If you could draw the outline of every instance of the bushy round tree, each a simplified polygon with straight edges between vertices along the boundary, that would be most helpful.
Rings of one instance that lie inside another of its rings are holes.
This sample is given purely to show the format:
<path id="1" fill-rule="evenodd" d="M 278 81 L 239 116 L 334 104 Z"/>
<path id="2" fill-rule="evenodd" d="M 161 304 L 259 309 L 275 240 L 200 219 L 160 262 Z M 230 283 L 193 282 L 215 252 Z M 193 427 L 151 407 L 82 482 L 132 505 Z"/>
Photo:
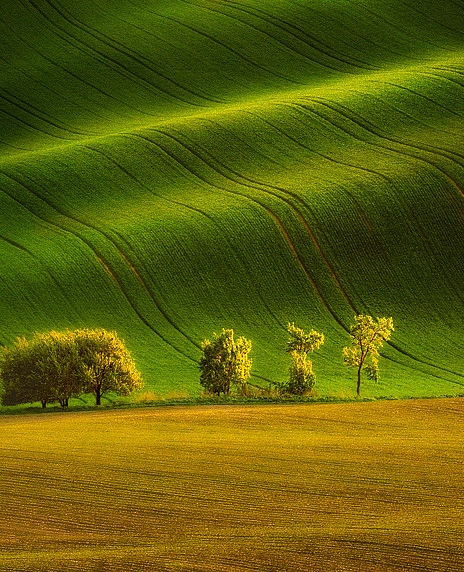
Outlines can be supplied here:
<path id="1" fill-rule="evenodd" d="M 125 396 L 142 387 L 141 377 L 128 350 L 115 332 L 109 332 L 103 329 L 87 330 L 74 331 L 75 346 L 76 345 L 82 378 L 84 393 L 94 393 L 96 400 L 96 405 L 100 405 L 102 396 L 110 392 Z"/>
<path id="2" fill-rule="evenodd" d="M 105 393 L 112 392 L 122 395 L 127 395 L 132 391 L 141 388 L 141 378 L 128 351 L 115 332 L 109 332 L 103 329 L 37 333 L 29 340 L 23 337 L 17 339 L 11 348 L 4 348 L 0 358 L 0 379 L 2 387 L 2 405 L 13 405 L 41 401 L 43 408 L 49 403 L 58 401 L 63 407 L 67 406 L 70 398 L 89 393 L 95 394 L 97 406 L 101 404 L 101 398 Z"/>
<path id="3" fill-rule="evenodd" d="M 233 329 L 223 329 L 220 335 L 214 334 L 213 340 L 204 340 L 202 344 L 203 353 L 200 359 L 200 382 L 206 392 L 218 395 L 222 393 L 229 395 L 232 386 L 235 386 L 239 393 L 246 394 L 247 381 L 249 377 L 252 363 L 248 355 L 251 349 L 252 342 L 241 336 L 235 341 Z"/>

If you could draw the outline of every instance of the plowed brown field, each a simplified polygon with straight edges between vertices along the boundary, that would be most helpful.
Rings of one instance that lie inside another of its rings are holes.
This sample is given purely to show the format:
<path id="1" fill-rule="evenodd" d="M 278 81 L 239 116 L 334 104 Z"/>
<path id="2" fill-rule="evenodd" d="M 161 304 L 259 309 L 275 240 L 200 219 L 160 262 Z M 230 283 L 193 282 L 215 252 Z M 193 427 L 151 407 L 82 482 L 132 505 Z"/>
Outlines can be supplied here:
<path id="1" fill-rule="evenodd" d="M 121 571 L 140 570 L 169 571 L 383 571 L 411 570 L 461 572 L 464 568 L 463 516 L 464 399 L 445 399 L 324 405 L 180 407 L 99 412 L 13 416 L 0 418 L 0 570 L 18 571 Z"/>

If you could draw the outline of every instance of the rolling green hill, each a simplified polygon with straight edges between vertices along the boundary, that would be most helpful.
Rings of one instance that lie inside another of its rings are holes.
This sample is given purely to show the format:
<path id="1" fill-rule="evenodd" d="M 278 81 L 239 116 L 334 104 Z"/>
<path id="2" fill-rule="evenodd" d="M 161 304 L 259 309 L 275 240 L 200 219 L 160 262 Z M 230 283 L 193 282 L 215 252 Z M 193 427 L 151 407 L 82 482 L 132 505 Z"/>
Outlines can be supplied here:
<path id="1" fill-rule="evenodd" d="M 174 391 L 199 392 L 197 359 L 201 340 L 226 326 L 253 340 L 254 384 L 284 380 L 288 363 L 284 350 L 287 321 L 325 332 L 327 343 L 314 359 L 319 393 L 352 396 L 355 389 L 353 374 L 342 366 L 341 349 L 348 339 L 346 332 L 355 312 L 394 317 L 396 332 L 384 353 L 379 386 L 365 386 L 364 394 L 386 396 L 459 394 L 464 392 L 464 5 L 461 0 L 430 1 L 250 0 L 242 2 L 215 0 L 3 0 L 0 21 L 0 342 L 5 345 L 34 331 L 95 326 L 118 330 L 132 351 L 148 388 L 161 395 Z"/>

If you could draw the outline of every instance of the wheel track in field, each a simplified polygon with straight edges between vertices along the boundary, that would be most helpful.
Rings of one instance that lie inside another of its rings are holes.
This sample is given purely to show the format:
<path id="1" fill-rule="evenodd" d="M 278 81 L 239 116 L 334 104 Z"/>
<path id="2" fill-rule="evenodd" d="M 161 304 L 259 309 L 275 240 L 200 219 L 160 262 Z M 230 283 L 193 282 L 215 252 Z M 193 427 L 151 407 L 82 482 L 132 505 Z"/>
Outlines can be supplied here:
<path id="1" fill-rule="evenodd" d="M 331 268 L 321 248 L 316 246 L 318 243 L 308 225 L 302 214 L 294 205 L 272 192 L 262 188 L 262 184 L 247 178 L 235 171 L 231 171 L 235 177 L 241 178 L 246 181 L 245 185 L 266 192 L 283 200 L 287 205 L 295 211 L 312 239 L 314 245 L 328 267 L 334 279 L 339 283 L 335 273 Z M 305 271 L 310 282 L 324 305 L 338 324 L 346 331 L 348 331 L 347 326 L 343 324 L 338 316 L 333 312 L 328 303 L 321 293 L 315 281 L 307 270 L 304 264 L 288 234 L 283 224 L 271 210 L 270 215 L 277 221 L 292 251 Z M 428 366 L 444 372 L 464 377 L 460 374 L 431 363 L 404 350 L 395 344 L 389 345 L 401 354 L 418 363 L 422 363 Z M 187 147 L 183 141 L 181 141 L 169 134 L 178 144 L 183 146 L 196 156 L 212 169 L 216 170 L 220 174 L 233 182 L 238 183 L 236 179 L 226 175 L 208 162 L 190 147 Z M 391 184 L 394 184 L 391 180 L 382 174 L 371 169 L 367 169 L 354 165 L 340 162 L 325 156 L 334 162 L 349 166 L 353 168 L 358 168 L 383 177 Z M 350 306 L 355 313 L 360 313 L 342 289 L 341 291 Z M 276 187 L 271 187 L 272 189 L 281 191 L 301 201 L 300 197 L 294 196 L 286 190 Z M 227 169 L 229 168 L 221 163 L 221 169 Z M 450 380 L 436 374 L 435 377 Z M 268 210 L 267 205 L 261 204 L 262 207 Z M 205 179 L 201 179 L 205 182 L 210 183 Z M 184 167 L 190 170 L 189 166 Z M 213 158 L 216 163 L 217 159 Z M 391 356 L 383 356 L 388 358 Z"/>
<path id="2" fill-rule="evenodd" d="M 191 361 L 197 361 L 190 356 L 166 338 L 163 334 L 153 327 L 149 320 L 145 318 L 134 302 L 128 294 L 120 281 L 117 277 L 117 273 L 110 262 L 96 249 L 91 240 L 84 237 L 81 233 L 61 226 L 44 218 L 24 205 L 18 200 L 3 190 L 11 198 L 16 201 L 33 215 L 47 224 L 60 230 L 70 234 L 85 244 L 94 255 L 99 264 L 103 266 L 105 272 L 109 275 L 123 295 L 134 312 L 144 325 L 152 331 L 165 343 Z M 16 183 L 53 211 L 57 213 L 65 219 L 71 220 L 75 223 L 84 228 L 89 228 L 98 235 L 102 236 L 118 253 L 124 263 L 130 271 L 148 292 L 138 273 L 133 271 L 132 266 L 128 260 L 115 243 L 101 230 L 66 213 L 34 191 L 22 181 L 12 175 L 2 171 L 2 174 Z M 165 320 L 180 334 L 184 337 L 186 336 L 171 322 L 157 302 L 150 295 L 150 299 Z M 187 338 L 189 342 L 197 346 L 193 341 Z"/>
<path id="3" fill-rule="evenodd" d="M 235 4 L 237 11 L 252 15 L 262 22 L 261 26 L 252 24 L 252 23 L 235 15 L 228 14 L 223 10 L 202 5 L 202 9 L 217 13 L 236 21 L 250 28 L 255 32 L 265 35 L 278 44 L 300 56 L 314 64 L 338 72 L 342 71 L 348 74 L 348 70 L 333 66 L 322 62 L 316 58 L 312 58 L 307 54 L 297 49 L 293 46 L 267 31 L 269 24 L 292 37 L 291 39 L 296 40 L 305 44 L 310 48 L 316 50 L 319 54 L 344 65 L 351 68 L 369 70 L 378 69 L 363 62 L 359 62 L 353 63 L 343 59 L 338 55 L 330 54 L 328 51 L 316 46 L 316 39 L 306 34 L 306 39 L 303 40 L 287 30 L 268 17 L 264 16 L 262 11 L 256 10 L 254 12 L 247 10 L 242 7 L 238 8 L 237 3 L 227 2 L 225 6 Z M 198 6 L 198 5 L 187 0 L 179 0 L 186 4 Z M 313 39 L 313 44 L 309 43 L 308 38 Z M 224 7 L 224 3 L 219 3 L 220 7 Z M 350 70 L 351 74 L 355 72 Z M 260 16 L 257 12 L 261 12 Z M 318 42 L 323 45 L 323 42 Z"/>
<path id="4" fill-rule="evenodd" d="M 76 37 L 69 32 L 62 26 L 53 21 L 51 17 L 47 15 L 45 11 L 38 6 L 36 0 L 26 0 L 32 7 L 48 24 L 54 32 L 59 37 L 74 48 L 96 59 L 101 63 L 110 69 L 123 77 L 130 79 L 147 91 L 156 95 L 167 98 L 168 101 L 177 100 L 190 106 L 205 106 L 175 94 L 162 88 L 158 85 L 154 85 L 145 78 L 133 72 L 129 66 L 122 63 L 115 58 L 91 45 L 82 38 Z M 73 29 L 77 29 L 91 37 L 98 42 L 129 58 L 134 62 L 139 63 L 142 67 L 146 67 L 142 62 L 138 62 L 136 57 L 125 52 L 119 47 L 114 46 L 105 39 L 99 38 L 97 34 L 85 29 L 82 25 L 73 23 L 63 14 L 55 6 L 51 4 L 46 0 L 47 4 Z M 151 69 L 150 71 L 166 81 L 174 82 L 166 77 Z M 198 96 L 203 100 L 206 101 L 205 97 Z M 182 89 L 188 93 L 188 89 L 184 88 Z"/>
<path id="5" fill-rule="evenodd" d="M 433 160 L 415 152 L 414 149 L 421 151 L 433 156 L 435 155 L 443 157 L 454 163 L 459 167 L 464 167 L 461 163 L 457 161 L 455 157 L 464 158 L 462 155 L 447 152 L 439 148 L 432 146 L 423 146 L 418 144 L 401 141 L 401 139 L 390 137 L 381 130 L 367 120 L 360 117 L 358 121 L 348 114 L 349 110 L 353 116 L 352 111 L 345 108 L 345 112 L 342 112 L 337 104 L 319 99 L 313 99 L 314 102 L 328 108 L 361 128 L 363 133 L 366 132 L 376 137 L 375 141 L 352 131 L 319 113 L 314 108 L 310 110 L 317 114 L 332 125 L 350 137 L 370 146 L 384 149 L 391 153 L 400 155 L 408 159 L 412 158 L 425 164 L 437 171 L 464 197 L 464 194 L 462 190 L 454 179 L 440 166 Z M 446 189 L 448 195 L 464 219 L 464 205 L 459 204 L 454 195 Z M 433 251 L 430 245 L 425 231 L 421 226 L 419 220 L 415 218 L 417 228 L 420 229 L 421 235 L 424 241 L 428 245 L 431 255 Z M 458 298 L 464 303 L 463 293 L 448 279 L 448 285 L 455 293 Z M 442 274 L 446 279 L 447 275 L 442 267 Z M 399 149 L 391 145 L 392 143 L 401 147 Z M 396 195 L 400 198 L 400 192 Z"/>
<path id="6" fill-rule="evenodd" d="M 236 185 L 254 189 L 278 199 L 284 203 L 289 209 L 295 213 L 309 235 L 313 245 L 317 251 L 319 251 L 317 241 L 300 211 L 287 199 L 274 191 L 278 190 L 288 194 L 285 190 L 268 186 L 249 179 L 230 169 L 223 164 L 218 162 L 216 158 L 209 156 L 210 160 L 214 161 L 216 166 L 209 162 L 198 152 L 170 133 L 157 129 L 155 131 L 174 141 L 178 145 L 184 148 L 213 171 Z M 284 224 L 268 205 L 254 197 L 250 197 L 247 193 L 220 187 L 215 185 L 219 190 L 243 197 L 257 204 L 267 212 L 273 219 L 283 233 L 283 235 L 293 254 L 297 256 L 298 263 L 323 304 L 337 323 L 346 331 L 346 327 L 332 309 L 312 276 L 285 228 Z M 185 163 L 181 162 L 179 158 L 163 148 L 163 150 L 179 163 L 193 175 L 209 185 L 213 184 L 209 180 L 201 176 Z M 204 154 L 209 152 L 203 150 Z"/>
<path id="7" fill-rule="evenodd" d="M 443 49 L 441 45 L 433 42 L 428 38 L 412 33 L 411 30 L 407 30 L 392 22 L 388 19 L 377 12 L 368 8 L 363 4 L 362 9 L 368 14 L 379 20 L 385 24 L 390 28 L 392 28 L 399 32 L 403 35 L 411 39 L 415 42 L 419 42 L 423 43 L 428 44 L 433 47 Z M 433 19 L 428 15 L 426 15 L 426 20 L 433 21 Z M 411 6 L 404 2 L 401 2 L 410 8 Z M 457 32 L 457 30 L 452 29 L 453 32 Z M 421 14 L 425 16 L 422 12 Z M 415 10 L 414 8 L 411 9 Z"/>
<path id="8" fill-rule="evenodd" d="M 68 295 L 65 288 L 61 284 L 55 277 L 46 265 L 44 265 L 42 260 L 36 256 L 34 254 L 31 250 L 22 245 L 15 241 L 3 235 L 0 235 L 0 240 L 2 240 L 11 246 L 20 250 L 25 253 L 33 259 L 39 268 L 47 274 L 57 289 L 62 295 L 64 299 L 70 302 Z M 14 200 L 24 208 L 26 208 L 21 203 L 12 197 L 7 193 L 3 189 L 1 192 L 5 193 L 8 196 L 13 200 Z"/>
<path id="9" fill-rule="evenodd" d="M 140 135 L 137 135 L 161 150 L 173 160 L 183 167 L 188 173 L 204 183 L 221 191 L 248 200 L 262 208 L 266 212 L 279 228 L 285 240 L 291 251 L 296 258 L 306 277 L 323 304 L 337 322 L 343 326 L 329 306 L 325 298 L 320 291 L 315 281 L 312 277 L 291 239 L 283 223 L 275 213 L 263 202 L 257 199 L 237 190 L 233 190 L 213 183 L 195 171 L 178 157 L 159 143 Z M 181 142 L 166 133 L 159 131 L 160 134 L 170 137 L 178 144 L 193 154 L 210 169 L 234 184 L 244 185 L 240 183 L 218 171 L 204 160 L 201 156 L 193 152 Z M 270 312 L 281 327 L 285 327 L 283 325 L 274 314 Z M 258 190 L 263 191 L 260 187 L 256 187 Z M 185 202 L 181 204 L 185 207 Z"/>
<path id="10" fill-rule="evenodd" d="M 330 122 L 335 126 L 351 137 L 353 137 L 366 144 L 381 148 L 407 157 L 422 161 L 441 173 L 462 195 L 462 191 L 453 178 L 434 162 L 425 158 L 417 153 L 408 152 L 409 148 L 415 147 L 420 150 L 428 153 L 442 156 L 452 161 L 461 167 L 462 165 L 446 153 L 441 153 L 439 149 L 435 148 L 431 151 L 429 145 L 425 149 L 418 145 L 410 145 L 398 139 L 385 136 L 364 127 L 361 123 L 356 123 L 359 127 L 363 128 L 371 134 L 381 138 L 386 141 L 395 143 L 400 145 L 407 150 L 399 150 L 385 144 L 383 145 L 377 142 L 373 142 L 366 138 L 362 138 L 358 135 L 344 129 L 334 122 Z M 435 364 L 428 360 L 412 354 L 393 342 L 388 342 L 389 345 L 405 356 L 418 362 L 435 368 L 441 371 L 455 375 L 459 377 L 464 377 L 464 375 Z M 448 286 L 455 292 L 456 296 L 464 302 L 461 292 L 457 290 L 455 286 L 447 277 L 446 273 L 443 268 L 441 275 L 447 279 Z M 423 228 L 421 234 L 424 244 L 428 245 L 430 254 L 433 258 L 433 250 L 427 237 L 427 234 Z M 330 103 L 321 100 L 314 100 L 323 105 L 325 105 L 331 109 L 343 115 L 340 110 L 330 106 Z M 416 228 L 421 229 L 418 219 L 414 216 Z M 345 113 L 344 117 L 351 121 L 355 121 Z M 329 121 L 325 116 L 320 116 Z M 401 197 L 400 192 L 396 196 Z M 310 110 L 317 113 L 314 109 Z M 394 181 L 391 181 L 392 186 Z M 441 318 L 439 314 L 436 315 Z"/>
<path id="11" fill-rule="evenodd" d="M 350 38 L 355 37 L 360 39 L 371 46 L 374 46 L 377 50 L 381 50 L 389 60 L 391 56 L 397 57 L 402 60 L 406 57 L 404 53 L 393 49 L 385 44 L 375 41 L 375 35 L 371 33 L 370 35 L 364 36 L 360 27 L 359 22 L 356 22 L 356 29 L 350 28 Z M 347 20 L 342 21 L 336 18 L 331 14 L 326 12 L 322 12 L 315 7 L 305 5 L 306 8 L 322 17 L 325 20 L 329 19 L 336 22 L 342 28 L 347 29 Z M 391 26 L 405 36 L 407 34 L 404 30 L 396 26 L 389 24 Z M 377 17 L 375 12 L 369 11 L 369 20 L 373 16 Z M 294 0 L 288 0 L 292 3 L 300 7 L 303 6 L 298 2 L 294 2 Z M 419 60 L 409 54 L 408 54 L 406 59 Z M 371 50 L 362 51 L 363 55 L 369 54 Z M 349 45 L 350 49 L 358 49 L 357 46 Z M 367 11 L 366 10 L 365 6 L 361 6 L 358 4 L 361 10 Z M 416 38 L 422 42 L 426 41 L 423 37 Z M 349 23 L 352 23 L 350 19 Z"/>
<path id="12" fill-rule="evenodd" d="M 0 99 L 1 99 L 25 112 L 26 114 L 31 115 L 40 121 L 49 125 L 57 129 L 74 135 L 89 136 L 90 132 L 78 131 L 67 127 L 61 122 L 48 114 L 43 112 L 38 108 L 17 97 L 10 93 L 4 88 L 0 86 Z M 15 116 L 13 114 L 9 114 L 5 109 L 1 109 L 2 112 L 9 115 L 18 121 L 23 123 L 33 129 L 38 129 L 38 128 Z M 39 130 L 44 133 L 49 134 L 45 130 Z M 60 138 L 57 134 L 53 136 Z M 60 137 L 64 139 L 68 138 Z M 1 93 L 3 90 L 4 94 Z"/>
<path id="13" fill-rule="evenodd" d="M 94 38 L 110 48 L 114 49 L 122 55 L 125 55 L 133 61 L 170 84 L 189 95 L 213 103 L 224 103 L 224 100 L 218 99 L 211 94 L 197 92 L 179 83 L 170 77 L 162 73 L 153 67 L 152 63 L 142 54 L 132 49 L 128 46 L 89 26 L 74 16 L 62 6 L 59 0 L 53 0 L 53 5 L 50 0 L 46 0 L 50 6 L 53 6 L 54 10 L 71 26 L 78 29 Z M 177 98 L 191 105 L 199 105 L 189 99 L 185 99 L 175 95 L 172 92 L 163 90 L 173 98 Z"/>
<path id="14" fill-rule="evenodd" d="M 18 37 L 22 43 L 24 43 L 31 52 L 36 54 L 51 65 L 64 72 L 79 82 L 87 86 L 92 90 L 102 95 L 106 98 L 113 100 L 127 108 L 149 117 L 153 117 L 153 114 L 133 106 L 127 101 L 118 98 L 113 94 L 108 93 L 81 76 L 77 74 L 70 69 L 62 65 L 37 49 L 37 47 L 18 35 L 14 29 L 4 22 L 1 23 L 8 28 L 9 32 Z M 22 119 L 12 116 L 15 120 L 23 123 L 27 126 L 50 137 L 59 138 L 58 136 L 50 132 L 41 130 L 35 125 L 30 125 Z M 62 94 L 53 89 L 53 87 L 38 82 L 43 88 L 54 93 L 57 98 L 62 98 Z M 109 120 L 103 116 L 99 115 L 95 109 L 89 109 L 89 107 L 85 107 L 85 112 L 95 115 L 100 119 Z M 71 43 L 70 45 L 88 56 L 88 52 L 82 49 L 79 45 L 75 45 Z M 21 71 L 24 75 L 35 82 L 37 82 L 36 78 L 32 78 L 27 72 Z M 67 127 L 66 130 L 70 133 L 80 133 Z M 77 102 L 72 101 L 73 106 L 84 107 Z M 30 151 L 30 149 L 25 149 L 19 148 L 17 150 Z M 8 65 L 12 65 L 8 61 L 2 58 Z M 71 139 L 62 137 L 62 139 L 68 141 Z M 90 133 L 90 135 L 98 136 L 98 134 Z M 14 99 L 19 99 L 15 95 Z M 105 62 L 99 62 L 106 65 Z"/>
<path id="15" fill-rule="evenodd" d="M 126 168 L 118 161 L 101 150 L 88 146 L 85 147 L 102 155 L 141 187 L 159 200 L 174 205 L 179 206 L 202 216 L 209 220 L 215 228 L 222 230 L 213 217 L 200 208 L 194 207 L 184 202 L 178 201 L 158 194 L 150 187 L 145 184 Z M 239 256 L 235 247 L 225 233 L 220 232 L 221 238 L 227 242 L 231 251 L 234 252 L 236 260 L 245 268 L 251 284 L 253 283 L 251 271 L 243 258 Z M 133 265 L 121 250 L 120 255 L 124 258 L 138 278 L 146 292 L 153 298 L 154 303 L 158 306 L 151 290 Z M 138 138 L 149 144 L 157 146 L 157 148 L 168 156 L 173 159 L 163 148 L 151 140 L 140 134 L 132 134 L 126 137 Z M 283 328 L 285 327 L 270 308 L 259 292 L 255 292 L 259 298 L 271 317 Z M 176 325 L 175 328 L 180 332 L 194 345 L 199 348 L 201 347 L 199 343 L 194 341 L 193 339 Z M 120 240 L 124 242 L 130 249 L 130 245 L 127 241 L 120 233 L 116 232 Z M 173 318 L 169 318 L 170 323 L 174 324 Z M 219 187 L 215 187 L 220 190 L 224 190 Z M 191 170 L 187 173 L 193 174 Z M 182 164 L 178 160 L 177 164 Z"/>
<path id="16" fill-rule="evenodd" d="M 223 48 L 230 53 L 252 67 L 263 71 L 271 76 L 294 84 L 301 85 L 301 82 L 298 82 L 290 77 L 287 77 L 277 73 L 249 58 L 222 41 L 216 38 L 210 34 L 198 29 L 193 26 L 173 17 L 150 10 L 135 3 L 131 0 L 128 1 L 139 8 L 143 8 L 147 12 L 155 15 L 162 19 L 173 22 L 178 25 L 185 28 Z"/>
<path id="17" fill-rule="evenodd" d="M 264 22 L 264 26 L 270 24 L 311 48 L 316 50 L 328 57 L 350 66 L 368 70 L 379 69 L 379 67 L 371 64 L 369 62 L 352 57 L 350 57 L 351 61 L 342 58 L 343 54 L 339 52 L 322 40 L 304 30 L 292 23 L 274 17 L 266 11 L 256 7 L 252 7 L 236 1 L 228 0 L 227 6 L 233 6 L 238 10 L 248 14 L 253 15 Z M 224 7 L 224 3 L 219 0 L 214 0 L 214 3 L 219 6 Z M 323 47 L 317 47 L 318 43 Z"/>

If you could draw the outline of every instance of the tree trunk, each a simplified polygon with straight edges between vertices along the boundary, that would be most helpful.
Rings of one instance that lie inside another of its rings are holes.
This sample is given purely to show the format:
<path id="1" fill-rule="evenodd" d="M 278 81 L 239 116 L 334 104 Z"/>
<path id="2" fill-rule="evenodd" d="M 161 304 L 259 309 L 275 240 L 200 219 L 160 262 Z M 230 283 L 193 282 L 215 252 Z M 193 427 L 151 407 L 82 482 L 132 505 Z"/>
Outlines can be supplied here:
<path id="1" fill-rule="evenodd" d="M 99 406 L 101 405 L 101 390 L 102 389 L 98 388 L 96 390 L 96 405 Z"/>
<path id="2" fill-rule="evenodd" d="M 361 363 L 358 368 L 357 381 L 357 397 L 360 397 L 361 376 L 362 364 L 363 363 Z"/>

